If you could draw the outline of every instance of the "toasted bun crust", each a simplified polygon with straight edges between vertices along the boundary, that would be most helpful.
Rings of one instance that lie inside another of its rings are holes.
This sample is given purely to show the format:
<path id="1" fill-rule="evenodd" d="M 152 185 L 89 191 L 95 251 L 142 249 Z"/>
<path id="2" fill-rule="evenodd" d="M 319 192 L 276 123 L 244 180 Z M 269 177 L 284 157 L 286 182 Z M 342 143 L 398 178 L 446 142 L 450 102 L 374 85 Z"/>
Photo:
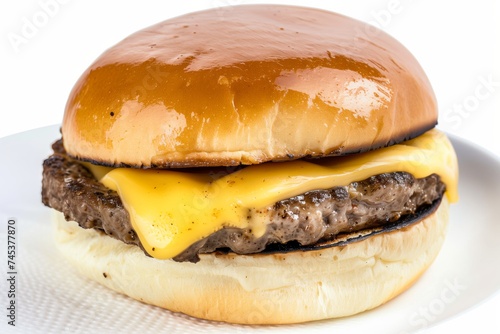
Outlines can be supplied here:
<path id="1" fill-rule="evenodd" d="M 444 240 L 448 218 L 448 204 L 446 196 L 437 210 L 422 221 L 398 231 L 377 235 L 364 240 L 343 246 L 314 251 L 279 254 L 242 255 L 228 254 L 204 254 L 199 263 L 177 262 L 146 257 L 138 247 L 125 244 L 94 230 L 84 230 L 72 222 L 66 222 L 62 214 L 57 213 L 56 243 L 68 260 L 86 276 L 114 290 L 143 302 L 204 319 L 246 324 L 277 324 L 294 323 L 352 315 L 381 305 L 407 289 L 435 259 Z"/>
<path id="2" fill-rule="evenodd" d="M 87 69 L 76 84 L 68 100 L 62 127 L 65 149 L 73 157 L 106 165 L 148 167 L 223 165 L 253 164 L 271 160 L 283 160 L 311 156 L 338 155 L 373 149 L 414 137 L 435 126 L 437 119 L 436 101 L 427 77 L 414 57 L 397 41 L 383 32 L 356 20 L 333 13 L 316 9 L 285 6 L 253 5 L 221 8 L 194 13 L 168 20 L 133 34 L 105 52 Z"/>

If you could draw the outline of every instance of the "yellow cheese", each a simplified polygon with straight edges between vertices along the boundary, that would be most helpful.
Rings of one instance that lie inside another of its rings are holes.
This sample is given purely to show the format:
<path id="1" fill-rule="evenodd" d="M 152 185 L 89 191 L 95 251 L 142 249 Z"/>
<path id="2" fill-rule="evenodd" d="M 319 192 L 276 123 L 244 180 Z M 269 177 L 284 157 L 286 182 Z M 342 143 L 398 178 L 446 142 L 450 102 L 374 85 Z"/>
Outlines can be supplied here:
<path id="1" fill-rule="evenodd" d="M 455 153 L 450 143 L 444 134 L 436 130 L 431 130 L 418 138 L 396 145 L 371 152 L 345 157 L 339 157 L 310 161 L 297 160 L 288 162 L 268 163 L 246 167 L 235 172 L 203 173 L 193 173 L 165 170 L 141 170 L 125 168 L 107 169 L 90 167 L 104 185 L 117 191 L 130 215 L 132 225 L 146 250 L 153 257 L 164 259 L 171 258 L 179 254 L 192 244 L 226 226 L 250 228 L 257 237 L 265 233 L 266 223 L 264 219 L 248 218 L 250 210 L 264 208 L 278 201 L 315 189 L 326 189 L 336 186 L 342 186 L 380 173 L 401 171 L 408 172 L 419 178 L 425 177 L 433 173 L 440 175 L 447 188 L 446 195 L 451 202 L 457 201 L 458 168 Z"/>

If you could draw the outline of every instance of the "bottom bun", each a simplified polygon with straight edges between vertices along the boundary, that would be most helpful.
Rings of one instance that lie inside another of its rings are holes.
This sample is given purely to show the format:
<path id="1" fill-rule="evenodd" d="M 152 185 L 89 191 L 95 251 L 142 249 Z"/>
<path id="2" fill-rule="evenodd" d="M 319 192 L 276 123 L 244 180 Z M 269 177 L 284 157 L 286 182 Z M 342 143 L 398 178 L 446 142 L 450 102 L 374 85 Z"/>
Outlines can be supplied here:
<path id="1" fill-rule="evenodd" d="M 177 262 L 146 257 L 139 247 L 128 245 L 94 230 L 85 230 L 73 222 L 66 222 L 62 214 L 57 215 L 56 242 L 62 252 L 84 275 L 116 291 L 143 302 L 203 319 L 245 324 L 284 324 L 347 316 L 374 308 L 393 298 L 408 288 L 435 259 L 444 241 L 448 219 L 448 201 L 444 198 L 436 211 L 421 221 L 401 230 L 380 234 L 343 246 L 305 252 L 299 251 L 283 254 L 236 255 L 232 253 L 224 254 L 201 254 L 199 263 Z"/>

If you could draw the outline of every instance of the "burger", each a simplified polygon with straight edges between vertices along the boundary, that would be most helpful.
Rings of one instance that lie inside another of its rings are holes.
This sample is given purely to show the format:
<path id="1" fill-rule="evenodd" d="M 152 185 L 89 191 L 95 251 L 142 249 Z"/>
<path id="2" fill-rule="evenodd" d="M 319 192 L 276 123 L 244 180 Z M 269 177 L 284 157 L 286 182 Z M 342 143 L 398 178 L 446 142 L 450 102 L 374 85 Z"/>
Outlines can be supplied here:
<path id="1" fill-rule="evenodd" d="M 436 99 L 425 72 L 407 49 L 389 35 L 354 19 L 323 10 L 289 6 L 251 5 L 205 10 L 170 19 L 135 33 L 104 52 L 80 77 L 69 96 L 61 128 L 61 138 L 52 145 L 54 153 L 43 162 L 42 202 L 55 210 L 55 242 L 69 262 L 93 280 L 144 303 L 204 319 L 245 324 L 284 324 L 347 316 L 377 307 L 400 294 L 421 276 L 437 256 L 446 234 L 449 203 L 457 201 L 457 160 L 447 136 L 435 128 L 437 121 Z"/>

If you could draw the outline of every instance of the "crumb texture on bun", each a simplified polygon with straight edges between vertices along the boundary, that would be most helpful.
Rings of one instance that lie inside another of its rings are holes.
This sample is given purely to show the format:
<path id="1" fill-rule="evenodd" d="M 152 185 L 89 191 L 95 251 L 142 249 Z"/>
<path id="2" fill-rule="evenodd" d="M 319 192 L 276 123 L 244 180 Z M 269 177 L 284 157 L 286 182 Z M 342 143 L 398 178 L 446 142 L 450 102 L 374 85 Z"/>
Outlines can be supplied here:
<path id="1" fill-rule="evenodd" d="M 351 18 L 318 9 L 284 6 L 251 5 L 214 9 L 185 15 L 162 22 L 131 35 L 106 51 L 84 72 L 70 94 L 62 125 L 65 148 L 71 156 L 96 163 L 115 166 L 160 167 L 177 167 L 250 164 L 312 156 L 338 155 L 378 148 L 414 137 L 435 126 L 437 119 L 436 100 L 426 75 L 414 57 L 397 41 L 383 32 Z"/>
<path id="2" fill-rule="evenodd" d="M 185 262 L 179 263 L 169 260 L 159 260 L 148 257 L 137 247 L 125 244 L 94 230 L 85 230 L 64 220 L 63 214 L 56 213 L 56 243 L 66 258 L 88 277 L 116 291 L 143 302 L 204 319 L 246 324 L 273 324 L 296 323 L 329 318 L 347 316 L 371 309 L 388 301 L 407 289 L 435 259 L 444 241 L 448 218 L 448 203 L 445 196 L 435 212 L 420 222 L 395 232 L 379 234 L 362 241 L 349 244 L 345 246 L 305 252 L 300 251 L 284 254 L 264 254 L 249 256 L 230 254 L 203 254 L 197 264 Z"/>

